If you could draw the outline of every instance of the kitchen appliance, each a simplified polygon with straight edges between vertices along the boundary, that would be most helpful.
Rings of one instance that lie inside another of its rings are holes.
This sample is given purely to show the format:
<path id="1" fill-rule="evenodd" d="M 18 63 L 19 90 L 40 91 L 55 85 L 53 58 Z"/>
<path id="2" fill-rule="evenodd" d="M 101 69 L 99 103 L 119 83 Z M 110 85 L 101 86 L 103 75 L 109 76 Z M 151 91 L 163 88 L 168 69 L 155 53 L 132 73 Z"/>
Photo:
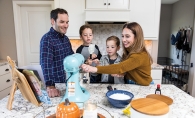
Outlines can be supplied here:
<path id="1" fill-rule="evenodd" d="M 73 102 L 69 102 L 68 97 L 67 99 L 66 97 L 65 102 L 60 103 L 57 107 L 56 118 L 80 118 L 80 111 L 77 105 Z"/>
<path id="2" fill-rule="evenodd" d="M 90 95 L 88 91 L 84 88 L 80 86 L 79 79 L 79 72 L 80 68 L 79 68 L 84 62 L 84 58 L 81 54 L 77 53 L 70 55 L 65 58 L 63 62 L 64 68 L 64 69 L 66 72 L 67 79 L 66 80 L 66 92 L 64 96 L 61 101 L 62 102 L 64 102 L 67 97 L 71 102 L 75 102 L 78 106 L 80 108 L 82 108 L 84 103 L 84 102 L 88 100 Z"/>
<path id="3" fill-rule="evenodd" d="M 138 98 L 140 99 L 136 99 L 132 101 L 131 102 L 131 110 L 130 108 L 131 114 L 131 118 L 168 118 L 169 116 L 169 106 L 165 103 L 159 100 L 158 100 L 151 98 Z"/>

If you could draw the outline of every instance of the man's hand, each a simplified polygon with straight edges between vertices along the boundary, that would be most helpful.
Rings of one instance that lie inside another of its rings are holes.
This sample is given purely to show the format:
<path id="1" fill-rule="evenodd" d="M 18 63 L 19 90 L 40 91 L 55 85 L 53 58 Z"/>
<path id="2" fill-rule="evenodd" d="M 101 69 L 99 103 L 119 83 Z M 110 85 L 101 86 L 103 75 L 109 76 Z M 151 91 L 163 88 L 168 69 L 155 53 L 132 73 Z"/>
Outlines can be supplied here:
<path id="1" fill-rule="evenodd" d="M 47 89 L 48 96 L 51 98 L 55 97 L 59 97 L 60 95 L 60 91 L 53 86 L 48 86 Z"/>

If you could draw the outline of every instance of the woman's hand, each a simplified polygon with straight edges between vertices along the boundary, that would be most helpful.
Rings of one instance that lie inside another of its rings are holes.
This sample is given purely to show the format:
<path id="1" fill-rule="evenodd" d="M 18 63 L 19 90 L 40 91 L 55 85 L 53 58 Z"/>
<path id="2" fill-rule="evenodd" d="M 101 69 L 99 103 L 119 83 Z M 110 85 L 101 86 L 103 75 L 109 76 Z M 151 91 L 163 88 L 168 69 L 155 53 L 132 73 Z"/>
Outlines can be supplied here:
<path id="1" fill-rule="evenodd" d="M 124 77 L 124 74 L 111 74 L 111 76 L 116 77 Z"/>
<path id="2" fill-rule="evenodd" d="M 87 72 L 96 73 L 97 72 L 97 68 L 95 67 L 90 66 L 85 64 L 82 64 L 81 67 L 83 71 Z"/>

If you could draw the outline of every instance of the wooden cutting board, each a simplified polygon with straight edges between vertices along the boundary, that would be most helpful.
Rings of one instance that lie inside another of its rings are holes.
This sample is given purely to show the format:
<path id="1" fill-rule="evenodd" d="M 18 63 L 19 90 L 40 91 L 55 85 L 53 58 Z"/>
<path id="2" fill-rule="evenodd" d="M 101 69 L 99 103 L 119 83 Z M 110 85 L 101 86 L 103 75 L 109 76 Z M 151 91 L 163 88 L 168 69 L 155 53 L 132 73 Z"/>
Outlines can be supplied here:
<path id="1" fill-rule="evenodd" d="M 141 99 L 136 99 L 132 101 L 131 102 L 131 107 L 137 111 L 148 115 L 153 115 L 157 116 L 158 115 L 162 115 L 168 113 L 169 109 L 169 106 L 165 103 L 159 100 L 158 100 L 151 98 L 139 98 Z"/>
<path id="2" fill-rule="evenodd" d="M 159 100 L 166 103 L 167 105 L 171 105 L 173 103 L 173 99 L 170 98 L 170 97 L 163 95 L 153 94 L 149 94 L 151 95 L 147 95 L 146 98 L 151 98 Z"/>

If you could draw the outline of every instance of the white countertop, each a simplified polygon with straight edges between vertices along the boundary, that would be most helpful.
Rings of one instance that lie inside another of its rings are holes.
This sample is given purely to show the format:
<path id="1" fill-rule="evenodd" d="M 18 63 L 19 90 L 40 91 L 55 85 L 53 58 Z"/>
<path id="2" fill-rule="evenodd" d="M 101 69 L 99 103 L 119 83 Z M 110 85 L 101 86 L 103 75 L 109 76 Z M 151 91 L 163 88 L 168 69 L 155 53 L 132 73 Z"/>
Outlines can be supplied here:
<path id="1" fill-rule="evenodd" d="M 3 98 L 0 102 L 1 107 L 0 112 L 0 117 L 13 118 L 11 117 L 18 118 L 25 118 L 23 117 L 30 118 L 43 118 L 43 108 L 46 109 L 45 112 L 45 116 L 48 116 L 55 113 L 56 111 L 56 107 L 59 102 L 63 96 L 54 98 L 51 99 L 52 103 L 53 103 L 52 106 L 43 105 L 43 107 L 37 107 L 34 105 L 23 99 L 22 95 L 21 95 L 20 91 L 16 91 L 12 107 L 13 109 L 10 111 L 6 109 L 7 101 L 8 101 L 8 97 Z M 195 98 L 194 98 L 181 90 L 173 85 L 161 85 L 161 90 L 162 94 L 171 97 L 173 100 L 173 104 L 168 107 L 170 107 L 170 111 L 169 118 L 195 118 Z M 108 84 L 90 84 L 86 86 L 86 88 L 90 94 L 91 95 L 89 100 L 95 101 L 99 104 L 98 105 L 109 111 L 113 116 L 114 114 L 114 118 L 128 118 L 122 114 L 122 109 L 115 108 L 110 105 L 105 95 L 107 91 L 107 88 Z M 132 92 L 134 95 L 134 99 L 139 98 L 143 98 L 147 96 L 149 94 L 154 94 L 157 85 L 143 86 L 127 84 L 113 84 L 112 87 L 115 88 Z M 102 108 L 98 107 L 98 112 L 102 114 L 107 118 L 111 118 L 109 114 L 104 110 Z M 60 89 L 61 92 L 62 90 L 62 96 L 65 89 L 65 85 L 63 84 L 57 84 L 56 87 Z"/>
<path id="2" fill-rule="evenodd" d="M 0 60 L 0 66 L 4 65 L 8 63 L 6 60 Z"/>
<path id="3" fill-rule="evenodd" d="M 151 65 L 152 69 L 164 69 L 164 67 L 163 66 L 156 63 L 154 63 Z"/>

